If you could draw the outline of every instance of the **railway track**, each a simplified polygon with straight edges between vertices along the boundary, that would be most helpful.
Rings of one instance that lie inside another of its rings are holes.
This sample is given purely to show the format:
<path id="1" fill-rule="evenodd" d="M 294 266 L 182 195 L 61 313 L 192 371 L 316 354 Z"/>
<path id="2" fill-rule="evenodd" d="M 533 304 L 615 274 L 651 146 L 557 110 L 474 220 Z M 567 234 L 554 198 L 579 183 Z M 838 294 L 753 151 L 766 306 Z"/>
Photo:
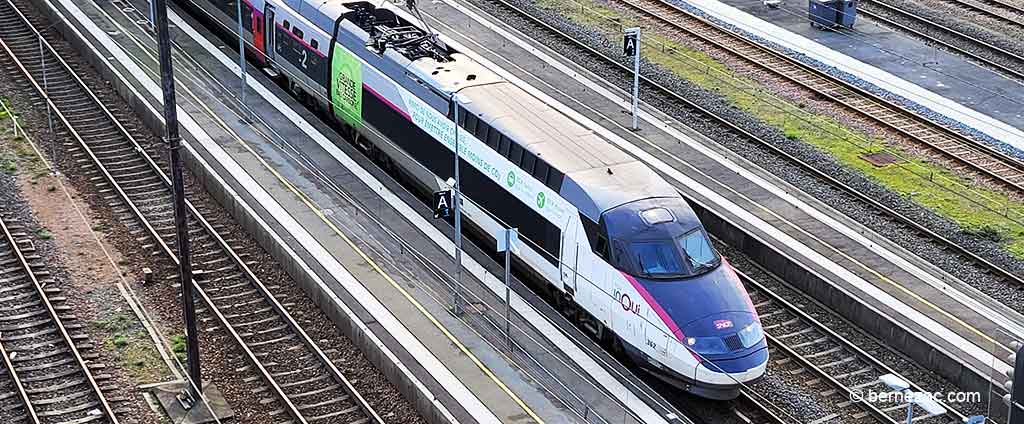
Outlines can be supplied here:
<path id="1" fill-rule="evenodd" d="M 804 376 L 841 407 L 836 410 L 855 422 L 899 422 L 904 415 L 906 405 L 870 405 L 863 403 L 841 404 L 850 400 L 852 391 L 862 394 L 869 390 L 886 391 L 877 385 L 877 376 L 888 373 L 897 374 L 883 363 L 805 313 L 796 305 L 775 294 L 765 286 L 741 275 L 765 324 L 775 363 L 772 367 L 797 376 Z M 1001 277 L 1009 284 L 1024 285 L 1024 280 L 987 260 L 851 187 L 712 112 L 645 77 L 640 76 L 644 89 L 657 91 L 691 112 L 725 128 L 730 132 L 761 145 L 831 185 L 851 195 L 902 225 L 957 252 L 970 261 Z M 557 35 L 597 61 L 619 69 L 627 76 L 632 77 L 632 68 L 549 25 L 530 13 L 504 0 L 487 0 L 525 19 L 538 30 Z M 785 412 L 745 392 L 736 402 L 734 412 L 743 422 L 756 423 L 788 422 Z M 961 422 L 962 414 L 950 408 L 950 413 L 943 417 L 931 418 L 924 422 Z M 780 358 L 785 364 L 777 364 Z M 748 51 L 752 55 L 760 54 Z"/>
<path id="2" fill-rule="evenodd" d="M 1000 47 L 957 30 L 943 25 L 882 1 L 872 0 L 864 4 L 858 11 L 862 15 L 883 24 L 944 48 L 1011 77 L 1024 80 L 1024 56 Z M 985 16 L 993 17 L 1014 26 L 1024 27 L 1021 23 L 962 0 L 952 0 L 969 12 L 985 14 Z M 943 34 L 950 39 L 942 38 L 926 33 L 924 28 Z M 913 24 L 901 23 L 897 19 L 901 19 Z"/>
<path id="3" fill-rule="evenodd" d="M 994 19 L 1011 26 L 1020 27 L 1024 27 L 1024 24 L 1016 20 L 1024 17 L 1024 8 L 1022 8 L 1002 0 L 980 0 L 979 2 L 985 6 L 982 6 L 969 0 L 948 0 L 952 3 L 971 12 Z M 998 14 L 996 11 L 1003 12 Z"/>
<path id="4" fill-rule="evenodd" d="M 1009 285 L 1017 287 L 1024 287 L 1024 278 L 980 256 L 973 251 L 933 231 L 916 220 L 901 213 L 883 204 L 877 199 L 865 194 L 805 161 L 790 154 L 773 143 L 753 134 L 729 120 L 684 97 L 676 92 L 641 74 L 640 80 L 644 90 L 655 92 L 668 99 L 694 116 L 699 116 L 711 123 L 724 129 L 738 137 L 764 148 L 786 161 L 813 175 L 821 181 L 845 193 L 887 217 L 897 224 L 936 243 L 946 249 L 953 252 Z M 585 53 L 593 59 L 593 63 L 600 63 L 618 70 L 625 76 L 632 78 L 632 68 L 561 31 L 506 0 L 486 0 L 528 21 L 536 30 L 553 34 Z"/>
<path id="5" fill-rule="evenodd" d="M 33 242 L 19 223 L 2 216 L 0 222 L 3 235 L 0 239 L 0 355 L 2 362 L 0 372 L 0 418 L 5 423 L 45 424 L 50 423 L 118 423 L 114 410 L 103 391 L 110 388 L 100 385 L 110 379 L 110 375 L 98 373 L 104 366 L 98 363 L 81 325 L 64 302 L 59 285 L 50 275 L 45 264 L 36 252 Z"/>
<path id="6" fill-rule="evenodd" d="M 897 424 L 905 419 L 906 403 L 875 403 L 857 400 L 869 392 L 882 393 L 890 391 L 878 378 L 885 374 L 900 374 L 803 311 L 800 306 L 777 294 L 767 286 L 742 273 L 737 272 L 747 289 L 762 321 L 770 349 L 773 371 L 803 377 L 806 385 L 815 389 L 822 397 L 831 399 L 835 409 L 831 414 L 816 419 L 813 423 L 846 422 L 878 422 Z M 961 423 L 966 416 L 945 404 L 949 412 L 945 415 L 914 421 L 932 423 Z M 902 378 L 911 383 L 913 391 L 926 392 L 909 379 Z M 921 417 L 928 415 L 919 409 L 914 416 Z"/>
<path id="7" fill-rule="evenodd" d="M 205 219 L 208 213 L 188 202 L 190 235 L 194 246 L 192 261 L 197 274 L 193 284 L 201 312 L 210 316 L 237 345 L 248 362 L 248 370 L 264 382 L 261 403 L 275 403 L 279 408 L 272 412 L 278 422 L 305 423 L 320 421 L 343 423 L 383 423 L 382 419 L 272 294 L 273 286 L 265 285 L 252 271 L 243 247 L 230 237 L 220 234 L 221 224 Z M 0 45 L 13 63 L 12 71 L 26 78 L 52 110 L 58 127 L 58 139 L 71 140 L 64 144 L 76 163 L 81 165 L 119 218 L 148 250 L 177 262 L 176 253 L 168 246 L 174 246 L 175 232 L 170 182 L 164 171 L 152 158 L 156 153 L 139 144 L 132 130 L 121 124 L 120 112 L 107 107 L 36 29 L 47 25 L 33 22 L 18 9 L 28 0 L 0 0 Z M 44 81 L 43 63 L 47 64 Z"/>
<path id="8" fill-rule="evenodd" d="M 739 397 L 733 401 L 732 413 L 741 423 L 750 424 L 792 424 L 786 419 L 787 415 L 778 413 L 776 408 L 764 400 L 745 390 L 741 392 Z"/>
<path id="9" fill-rule="evenodd" d="M 899 105 L 773 50 L 661 0 L 614 0 L 618 3 L 654 20 L 658 25 L 687 37 L 693 37 L 732 55 L 758 70 L 767 71 L 847 109 L 850 113 L 860 115 L 957 162 L 961 165 L 1013 190 L 1024 193 L 1024 162 L 995 149 L 970 139 L 950 129 L 922 117 Z"/>

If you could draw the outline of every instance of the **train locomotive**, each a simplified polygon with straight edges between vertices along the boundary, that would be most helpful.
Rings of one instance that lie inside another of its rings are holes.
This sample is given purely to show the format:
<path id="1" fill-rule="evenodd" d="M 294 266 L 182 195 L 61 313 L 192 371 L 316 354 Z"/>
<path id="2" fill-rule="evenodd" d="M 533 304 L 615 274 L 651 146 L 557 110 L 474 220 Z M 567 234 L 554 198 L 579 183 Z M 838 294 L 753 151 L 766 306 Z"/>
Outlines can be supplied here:
<path id="1" fill-rule="evenodd" d="M 761 378 L 769 358 L 765 338 L 754 306 L 731 266 L 717 253 L 694 212 L 676 190 L 652 170 L 579 123 L 469 57 L 465 48 L 430 30 L 410 13 L 388 2 L 329 0 L 243 0 L 241 17 L 248 49 L 253 60 L 307 103 L 345 128 L 371 156 L 388 161 L 424 193 L 446 188 L 445 180 L 453 174 L 455 136 L 459 142 L 463 216 L 477 234 L 484 239 L 508 226 L 517 227 L 524 242 L 516 261 L 541 281 L 560 307 L 571 312 L 581 327 L 652 374 L 684 390 L 715 400 L 738 397 L 740 385 Z M 224 0 L 185 0 L 227 29 L 237 28 L 237 3 Z"/>

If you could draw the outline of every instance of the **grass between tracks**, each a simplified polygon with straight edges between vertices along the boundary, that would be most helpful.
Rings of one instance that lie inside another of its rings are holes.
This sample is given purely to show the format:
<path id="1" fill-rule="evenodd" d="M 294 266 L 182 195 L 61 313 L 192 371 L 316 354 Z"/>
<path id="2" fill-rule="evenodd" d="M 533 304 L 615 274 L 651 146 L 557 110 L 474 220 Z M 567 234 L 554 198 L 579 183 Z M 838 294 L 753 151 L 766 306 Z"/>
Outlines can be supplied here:
<path id="1" fill-rule="evenodd" d="M 134 315 L 118 310 L 111 310 L 104 313 L 102 317 L 93 324 L 103 336 L 103 347 L 118 359 L 123 370 L 137 383 L 149 383 L 167 380 L 168 376 L 166 366 L 145 330 Z"/>
<path id="2" fill-rule="evenodd" d="M 973 181 L 956 175 L 938 164 L 843 124 L 832 116 L 808 110 L 804 104 L 769 92 L 758 82 L 737 73 L 704 52 L 689 48 L 675 41 L 659 29 L 646 25 L 629 12 L 624 12 L 598 0 L 536 0 L 537 6 L 559 14 L 577 24 L 599 31 L 615 45 L 621 43 L 623 27 L 644 26 L 642 54 L 645 59 L 700 87 L 717 93 L 739 109 L 775 128 L 789 138 L 810 144 L 830 154 L 844 165 L 858 171 L 891 190 L 957 223 L 966 231 L 1002 243 L 1007 251 L 1024 260 L 1024 204 L 1011 198 L 1002 191 L 980 187 Z M 879 167 L 867 162 L 862 156 L 883 151 L 891 153 L 901 159 L 898 163 Z"/>
<path id="3" fill-rule="evenodd" d="M 0 108 L 0 171 L 11 175 L 20 172 L 31 177 L 31 182 L 35 183 L 36 179 L 47 174 L 48 170 L 40 157 L 36 155 L 30 144 L 20 135 L 14 135 L 11 118 L 8 109 Z M 6 100 L 0 99 L 9 108 Z"/>
<path id="4" fill-rule="evenodd" d="M 169 376 L 165 365 L 144 328 L 133 314 L 122 312 L 121 307 L 111 304 L 109 308 L 99 309 L 97 319 L 89 322 L 90 326 L 94 328 L 93 337 L 111 357 L 118 361 L 119 368 L 123 369 L 134 382 L 141 384 L 168 380 Z M 0 99 L 9 109 L 0 108 L 0 172 L 18 176 L 19 179 L 25 179 L 31 184 L 35 184 L 50 172 L 47 166 L 28 141 L 21 135 L 15 135 L 9 113 L 10 107 L 5 99 Z M 55 235 L 48 229 L 44 227 L 36 230 L 36 236 L 42 240 L 52 239 Z M 119 299 L 120 295 L 115 292 L 106 294 L 105 299 Z M 57 187 L 52 185 L 45 188 L 47 192 L 57 192 Z M 91 293 L 98 295 L 103 291 L 97 289 Z"/>

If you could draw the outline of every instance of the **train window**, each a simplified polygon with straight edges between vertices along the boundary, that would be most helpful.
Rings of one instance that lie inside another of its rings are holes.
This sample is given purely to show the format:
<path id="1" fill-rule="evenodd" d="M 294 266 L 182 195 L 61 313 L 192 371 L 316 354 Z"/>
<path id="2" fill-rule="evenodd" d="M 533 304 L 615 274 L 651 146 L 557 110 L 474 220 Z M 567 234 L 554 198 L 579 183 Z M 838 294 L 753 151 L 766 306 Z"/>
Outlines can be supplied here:
<path id="1" fill-rule="evenodd" d="M 550 167 L 546 162 L 539 158 L 537 158 L 536 165 L 533 174 L 536 179 L 541 182 L 547 184 L 548 175 Z"/>
<path id="2" fill-rule="evenodd" d="M 291 28 L 290 22 L 288 20 L 284 20 L 283 22 L 283 26 L 285 30 L 290 30 Z"/>
<path id="3" fill-rule="evenodd" d="M 537 161 L 537 157 L 531 152 L 524 150 L 523 159 L 519 167 L 524 170 L 527 174 L 533 175 L 535 165 Z"/>
<path id="4" fill-rule="evenodd" d="M 244 29 L 251 32 L 253 29 L 253 15 L 251 6 L 247 4 L 243 4 L 242 9 L 243 18 L 242 21 Z"/>
<path id="5" fill-rule="evenodd" d="M 296 27 L 297 28 L 293 28 L 293 34 L 300 39 L 304 39 L 304 32 L 300 29 Z"/>
<path id="6" fill-rule="evenodd" d="M 492 128 L 489 132 L 487 137 L 486 142 L 491 148 L 497 151 L 500 143 L 501 136 L 500 132 Z"/>
<path id="7" fill-rule="evenodd" d="M 318 51 L 318 41 L 316 40 L 311 40 L 310 44 L 313 49 L 317 49 Z"/>
<path id="8" fill-rule="evenodd" d="M 476 136 L 476 138 L 482 141 L 486 141 L 489 133 L 491 131 L 491 127 L 486 123 L 482 120 L 478 120 L 478 125 L 474 135 Z"/>
<path id="9" fill-rule="evenodd" d="M 603 258 L 607 260 L 608 258 L 608 240 L 603 234 L 597 234 L 597 240 L 594 252 Z"/>
<path id="10" fill-rule="evenodd" d="M 467 113 L 467 115 L 464 127 L 470 134 L 475 134 L 478 124 L 478 120 L 477 116 L 471 113 Z"/>
<path id="11" fill-rule="evenodd" d="M 598 224 L 594 222 L 589 218 L 580 213 L 580 219 L 583 225 L 584 230 L 588 241 L 593 251 L 597 252 L 597 245 L 600 232 L 600 229 Z"/>
<path id="12" fill-rule="evenodd" d="M 522 158 L 524 151 L 522 147 L 518 144 L 513 142 L 510 149 L 509 153 L 508 158 L 512 163 L 518 165 L 522 162 Z"/>
<path id="13" fill-rule="evenodd" d="M 561 189 L 562 180 L 563 174 L 555 168 L 551 167 L 548 174 L 545 182 L 548 187 L 552 189 L 557 191 Z"/>
<path id="14" fill-rule="evenodd" d="M 510 139 L 502 135 L 500 139 L 498 151 L 502 156 L 509 157 L 509 151 L 511 147 L 512 143 Z"/>

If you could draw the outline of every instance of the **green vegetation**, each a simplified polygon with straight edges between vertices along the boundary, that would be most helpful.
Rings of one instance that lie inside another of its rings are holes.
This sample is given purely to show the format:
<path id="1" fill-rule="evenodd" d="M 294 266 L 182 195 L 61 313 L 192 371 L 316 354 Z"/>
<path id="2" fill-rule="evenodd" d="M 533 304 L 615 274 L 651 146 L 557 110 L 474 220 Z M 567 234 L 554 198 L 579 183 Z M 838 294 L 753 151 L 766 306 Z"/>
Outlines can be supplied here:
<path id="1" fill-rule="evenodd" d="M 15 135 L 11 127 L 10 114 L 6 112 L 4 108 L 0 106 L 0 171 L 12 175 L 21 170 L 32 177 L 33 183 L 36 178 L 46 175 L 49 171 L 41 157 L 37 155 L 31 144 L 21 135 Z M 3 104 L 10 108 L 9 103 L 4 99 L 0 99 Z"/>
<path id="2" fill-rule="evenodd" d="M 187 345 L 186 340 L 184 334 L 178 334 L 171 337 L 172 351 L 177 357 L 183 363 L 187 361 L 187 353 L 186 355 Z"/>
<path id="3" fill-rule="evenodd" d="M 103 346 L 109 352 L 120 362 L 121 366 L 135 382 L 141 384 L 166 380 L 166 367 L 145 331 L 134 316 L 120 311 L 116 311 L 108 314 L 103 318 L 93 323 L 99 333 L 104 335 Z"/>
<path id="4" fill-rule="evenodd" d="M 954 221 L 967 231 L 989 239 L 1002 242 L 1009 252 L 1019 258 L 1024 258 L 1024 203 L 1010 198 L 1004 192 L 979 186 L 922 157 L 842 124 L 833 117 L 805 109 L 805 105 L 765 91 L 758 82 L 734 72 L 704 52 L 689 49 L 665 36 L 656 28 L 647 27 L 642 48 L 645 59 L 703 88 L 719 94 L 739 109 L 778 129 L 789 139 L 803 141 L 829 153 L 841 163 L 860 172 L 893 191 Z M 634 19 L 598 0 L 538 0 L 537 6 L 556 12 L 577 23 L 599 31 L 615 44 L 620 42 L 623 28 L 642 25 L 641 21 Z M 885 150 L 901 159 L 892 165 L 876 166 L 866 161 L 863 156 Z"/>
<path id="5" fill-rule="evenodd" d="M 53 238 L 53 234 L 47 229 L 46 228 L 42 228 L 36 231 L 37 237 L 38 237 L 43 240 L 49 240 Z"/>

